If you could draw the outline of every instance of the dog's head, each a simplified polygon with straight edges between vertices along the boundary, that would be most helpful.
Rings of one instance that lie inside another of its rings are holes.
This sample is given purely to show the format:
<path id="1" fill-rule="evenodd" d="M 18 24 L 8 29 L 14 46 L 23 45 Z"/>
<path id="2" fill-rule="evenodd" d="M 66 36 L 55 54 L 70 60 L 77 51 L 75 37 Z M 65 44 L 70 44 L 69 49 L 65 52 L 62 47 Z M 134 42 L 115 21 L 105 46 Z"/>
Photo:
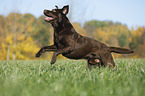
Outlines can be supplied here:
<path id="1" fill-rule="evenodd" d="M 44 10 L 44 13 L 47 17 L 45 19 L 46 22 L 52 23 L 56 22 L 54 23 L 58 23 L 62 22 L 63 17 L 67 15 L 69 10 L 69 5 L 66 6 L 65 5 L 62 9 L 58 9 L 57 5 L 56 7 L 55 5 L 56 9 L 48 10 Z"/>

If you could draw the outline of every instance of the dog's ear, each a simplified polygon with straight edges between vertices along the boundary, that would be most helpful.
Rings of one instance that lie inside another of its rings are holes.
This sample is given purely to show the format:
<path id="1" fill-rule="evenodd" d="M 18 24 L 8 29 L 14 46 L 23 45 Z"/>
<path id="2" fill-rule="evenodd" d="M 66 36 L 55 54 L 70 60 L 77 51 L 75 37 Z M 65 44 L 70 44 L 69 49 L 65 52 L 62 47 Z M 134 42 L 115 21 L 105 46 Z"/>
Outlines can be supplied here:
<path id="1" fill-rule="evenodd" d="M 58 6 L 56 5 L 55 6 L 58 10 Z"/>
<path id="2" fill-rule="evenodd" d="M 69 10 L 69 5 L 67 5 L 63 7 L 62 10 L 63 14 L 67 15 Z"/>

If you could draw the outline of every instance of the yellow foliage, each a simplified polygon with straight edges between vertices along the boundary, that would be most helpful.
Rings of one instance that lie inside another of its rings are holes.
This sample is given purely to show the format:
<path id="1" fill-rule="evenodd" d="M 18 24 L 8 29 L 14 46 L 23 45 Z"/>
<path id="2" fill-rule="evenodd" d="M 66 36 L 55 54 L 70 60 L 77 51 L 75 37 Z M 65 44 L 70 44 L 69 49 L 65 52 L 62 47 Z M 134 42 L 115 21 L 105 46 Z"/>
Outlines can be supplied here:
<path id="1" fill-rule="evenodd" d="M 25 34 L 20 35 L 17 39 L 18 40 L 20 41 L 25 40 Z"/>
<path id="2" fill-rule="evenodd" d="M 6 55 L 4 54 L 6 54 L 6 50 L 5 49 L 7 48 L 5 44 L 3 43 L 1 43 L 0 46 L 1 46 L 0 53 L 0 60 L 5 60 L 6 59 Z"/>
<path id="3" fill-rule="evenodd" d="M 144 30 L 144 28 L 143 27 L 139 27 L 137 28 L 139 29 L 135 30 L 132 28 L 131 32 L 132 36 L 138 36 L 136 35 L 141 36 L 143 34 Z"/>
<path id="4" fill-rule="evenodd" d="M 11 33 L 10 35 L 6 37 L 6 40 L 7 44 L 12 44 L 13 35 Z"/>
<path id="5" fill-rule="evenodd" d="M 141 37 L 145 31 L 145 28 L 143 27 L 138 27 L 135 31 L 132 27 L 131 34 L 130 38 L 129 36 L 129 41 L 132 42 L 135 37 Z"/>

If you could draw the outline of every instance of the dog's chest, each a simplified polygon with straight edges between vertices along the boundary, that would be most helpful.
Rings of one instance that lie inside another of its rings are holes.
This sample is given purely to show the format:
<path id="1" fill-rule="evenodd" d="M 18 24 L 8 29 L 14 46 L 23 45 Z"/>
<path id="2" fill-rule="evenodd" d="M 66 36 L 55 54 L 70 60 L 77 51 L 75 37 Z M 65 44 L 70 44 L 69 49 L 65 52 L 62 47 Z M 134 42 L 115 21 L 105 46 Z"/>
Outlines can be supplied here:
<path id="1" fill-rule="evenodd" d="M 62 48 L 66 46 L 67 44 L 68 46 L 68 43 L 66 39 L 68 39 L 64 36 L 59 36 L 61 35 L 57 36 L 58 35 L 54 36 L 54 40 L 55 44 L 59 47 L 57 48 Z"/>

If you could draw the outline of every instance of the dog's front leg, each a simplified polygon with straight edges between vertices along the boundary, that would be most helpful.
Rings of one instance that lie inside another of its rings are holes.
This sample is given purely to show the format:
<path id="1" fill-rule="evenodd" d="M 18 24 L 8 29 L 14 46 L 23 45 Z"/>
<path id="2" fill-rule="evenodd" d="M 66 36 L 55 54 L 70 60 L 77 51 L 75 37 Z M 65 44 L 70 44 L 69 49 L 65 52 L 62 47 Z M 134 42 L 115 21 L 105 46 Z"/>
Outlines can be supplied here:
<path id="1" fill-rule="evenodd" d="M 40 57 L 40 55 L 46 51 L 56 51 L 57 49 L 55 45 L 50 45 L 52 46 L 45 46 L 41 48 L 38 52 L 35 57 Z"/>
<path id="2" fill-rule="evenodd" d="M 65 54 L 72 52 L 74 50 L 72 48 L 68 47 L 66 48 L 65 48 L 58 50 L 53 53 L 53 58 L 52 56 L 51 64 L 54 64 L 56 61 L 58 55 L 60 54 L 64 54 L 67 53 Z"/>

